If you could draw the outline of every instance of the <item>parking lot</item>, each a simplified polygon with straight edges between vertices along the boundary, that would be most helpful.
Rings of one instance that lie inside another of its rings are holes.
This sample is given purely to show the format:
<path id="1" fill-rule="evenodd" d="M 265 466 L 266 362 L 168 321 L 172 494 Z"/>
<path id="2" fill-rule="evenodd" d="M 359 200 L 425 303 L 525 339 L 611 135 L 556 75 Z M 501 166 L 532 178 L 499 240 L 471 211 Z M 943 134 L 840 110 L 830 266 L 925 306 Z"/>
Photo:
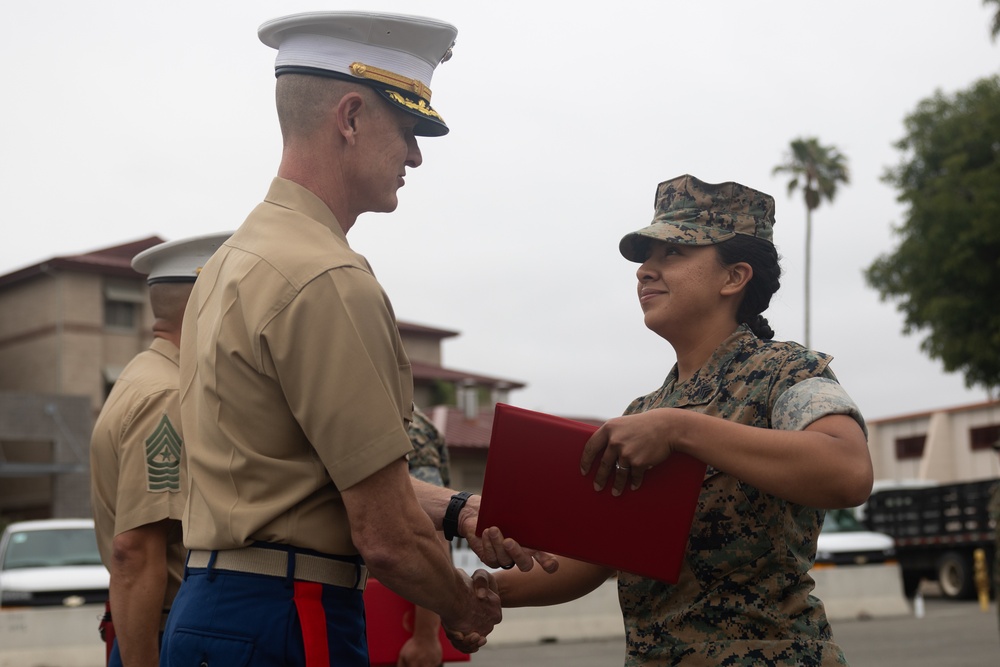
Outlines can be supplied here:
<path id="1" fill-rule="evenodd" d="M 926 599 L 924 618 L 920 619 L 910 616 L 864 621 L 840 622 L 834 625 L 834 633 L 847 655 L 852 667 L 984 667 L 1000 665 L 1000 635 L 995 602 L 991 604 L 987 613 L 981 610 L 978 602 L 970 601 L 956 602 L 930 597 Z"/>
<path id="2" fill-rule="evenodd" d="M 845 651 L 852 667 L 990 667 L 1000 664 L 1000 635 L 995 602 L 984 612 L 975 601 L 954 602 L 932 595 L 925 597 L 925 612 L 923 618 L 916 618 L 913 614 L 872 618 L 868 620 L 841 620 L 833 622 L 835 638 Z M 469 664 L 479 667 L 613 667 L 623 665 L 624 641 L 622 637 L 597 641 L 555 641 L 543 643 L 491 643 L 473 656 Z M 85 620 L 80 631 L 79 644 L 86 644 L 87 651 L 76 650 L 62 654 L 59 660 L 43 663 L 52 667 L 97 667 L 103 664 L 103 652 L 96 633 L 97 611 L 83 608 L 76 610 Z M 26 667 L 25 655 L 18 656 L 0 641 L 0 665 L 11 667 Z M 15 612 L 7 612 L 0 620 L 12 620 L 19 615 Z"/>
<path id="3" fill-rule="evenodd" d="M 1000 636 L 995 602 L 991 603 L 988 612 L 983 612 L 977 602 L 951 602 L 932 595 L 925 598 L 925 613 L 922 619 L 912 615 L 864 620 L 841 620 L 833 624 L 835 638 L 844 650 L 852 667 L 993 667 L 1000 664 Z M 624 640 L 620 638 L 612 640 L 518 645 L 488 645 L 472 657 L 471 664 L 481 667 L 506 667 L 510 665 L 521 667 L 610 667 L 623 664 Z"/>

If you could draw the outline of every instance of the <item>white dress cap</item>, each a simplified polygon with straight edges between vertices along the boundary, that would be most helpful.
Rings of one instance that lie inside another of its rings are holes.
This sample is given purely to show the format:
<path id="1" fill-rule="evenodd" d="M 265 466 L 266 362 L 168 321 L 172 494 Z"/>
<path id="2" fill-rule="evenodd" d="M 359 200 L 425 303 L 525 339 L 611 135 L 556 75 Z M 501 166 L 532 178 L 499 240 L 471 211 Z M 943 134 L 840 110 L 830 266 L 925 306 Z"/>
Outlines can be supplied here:
<path id="1" fill-rule="evenodd" d="M 147 283 L 151 285 L 160 282 L 194 282 L 206 262 L 225 241 L 231 236 L 232 232 L 226 232 L 180 239 L 159 244 L 137 254 L 130 263 L 135 271 L 147 275 Z"/>
<path id="2" fill-rule="evenodd" d="M 438 64 L 450 58 L 458 30 L 452 25 L 435 19 L 415 16 L 362 12 L 306 12 L 273 19 L 259 26 L 258 36 L 265 45 L 278 49 L 275 64 L 276 75 L 298 73 L 330 76 L 370 85 L 392 104 L 422 120 L 415 129 L 417 135 L 438 136 L 448 133 L 448 129 L 440 115 L 430 106 L 432 73 Z"/>

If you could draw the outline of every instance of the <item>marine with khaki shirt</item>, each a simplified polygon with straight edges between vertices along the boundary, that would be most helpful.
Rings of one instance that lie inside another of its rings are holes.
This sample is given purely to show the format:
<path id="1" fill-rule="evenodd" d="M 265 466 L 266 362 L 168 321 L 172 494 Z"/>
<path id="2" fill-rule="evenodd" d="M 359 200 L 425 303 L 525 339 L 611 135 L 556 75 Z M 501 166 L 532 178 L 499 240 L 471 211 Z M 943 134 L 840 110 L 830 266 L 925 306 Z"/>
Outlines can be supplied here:
<path id="1" fill-rule="evenodd" d="M 181 421 L 178 385 L 179 369 L 179 343 L 184 307 L 201 267 L 229 234 L 219 234 L 161 243 L 140 253 L 132 261 L 133 269 L 146 275 L 154 320 L 152 344 L 125 367 L 112 389 L 97 420 L 91 439 L 91 499 L 98 545 L 103 562 L 110 572 L 110 614 L 116 636 L 110 649 L 109 665 L 155 665 L 158 661 L 160 632 L 181 581 L 185 552 L 182 543 L 180 521 L 184 507 Z"/>
<path id="2" fill-rule="evenodd" d="M 430 102 L 430 78 L 436 66 L 450 56 L 457 31 L 448 23 L 426 18 L 358 12 L 314 12 L 283 17 L 264 23 L 257 34 L 266 45 L 276 48 L 276 102 L 283 143 L 280 166 L 265 197 L 203 271 L 189 301 L 181 347 L 181 401 L 191 488 L 183 520 L 185 545 L 190 551 L 185 578 L 171 611 L 164 637 L 165 664 L 368 665 L 362 596 L 369 568 L 380 582 L 412 602 L 440 614 L 444 625 L 474 640 L 465 649 L 476 651 L 500 617 L 499 603 L 485 569 L 470 577 L 450 563 L 435 532 L 467 537 L 490 566 L 531 568 L 534 558 L 551 571 L 556 563 L 549 555 L 523 550 L 493 527 L 475 539 L 477 499 L 410 479 L 405 460 L 412 447 L 405 431 L 412 407 L 412 376 L 389 301 L 364 257 L 351 250 L 346 235 L 361 213 L 394 211 L 406 171 L 422 164 L 416 136 L 440 136 L 449 130 Z"/>

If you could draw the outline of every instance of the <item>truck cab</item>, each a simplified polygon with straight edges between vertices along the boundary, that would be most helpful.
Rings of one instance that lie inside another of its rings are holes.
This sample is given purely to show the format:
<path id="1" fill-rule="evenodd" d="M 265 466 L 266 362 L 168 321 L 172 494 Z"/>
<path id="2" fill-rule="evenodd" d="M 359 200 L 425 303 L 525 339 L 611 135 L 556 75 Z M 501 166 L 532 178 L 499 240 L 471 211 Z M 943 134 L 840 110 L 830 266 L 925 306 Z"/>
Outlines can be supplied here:
<path id="1" fill-rule="evenodd" d="M 102 563 L 97 546 L 93 520 L 89 519 L 49 519 L 8 524 L 0 538 L 0 607 L 6 609 L 16 607 L 76 607 L 88 604 L 103 604 L 108 599 L 109 573 Z"/>

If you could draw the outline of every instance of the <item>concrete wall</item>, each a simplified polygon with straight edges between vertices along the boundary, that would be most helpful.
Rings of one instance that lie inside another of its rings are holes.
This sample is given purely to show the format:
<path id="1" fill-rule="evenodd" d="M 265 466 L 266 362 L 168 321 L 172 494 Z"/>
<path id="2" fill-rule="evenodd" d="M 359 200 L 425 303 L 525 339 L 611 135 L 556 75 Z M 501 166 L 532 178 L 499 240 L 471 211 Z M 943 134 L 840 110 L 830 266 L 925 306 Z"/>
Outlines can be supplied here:
<path id="1" fill-rule="evenodd" d="M 96 628 L 99 608 L 0 612 L 0 667 L 40 667 L 44 665 L 59 665 L 63 667 L 100 667 L 103 663 L 103 647 L 98 641 Z M 504 619 L 488 637 L 492 645 L 623 638 L 624 626 L 618 602 L 616 580 L 610 579 L 589 595 L 571 602 L 554 606 L 504 609 Z M 910 614 L 909 608 L 902 595 L 898 571 L 894 566 L 874 565 L 827 568 L 813 571 L 817 582 L 816 594 L 824 601 L 829 620 L 898 616 Z"/>
<path id="2" fill-rule="evenodd" d="M 104 605 L 87 605 L 75 608 L 35 609 L 13 609 L 0 612 L 0 667 L 105 667 L 105 649 L 98 632 L 99 617 L 104 613 Z"/>
<path id="3" fill-rule="evenodd" d="M 502 622 L 489 637 L 490 643 L 526 643 L 616 638 L 624 635 L 624 626 L 617 595 L 617 581 L 612 577 L 589 595 L 571 602 L 548 607 L 531 607 L 504 609 Z M 903 591 L 900 569 L 896 562 L 881 564 L 815 567 L 810 573 L 816 583 L 814 593 L 823 603 L 830 621 L 881 617 L 904 616 L 911 612 Z M 456 566 L 470 573 L 484 565 L 472 552 L 465 548 L 453 550 L 453 560 Z"/>
<path id="4" fill-rule="evenodd" d="M 624 624 L 618 601 L 616 579 L 610 579 L 585 597 L 564 604 L 545 607 L 510 608 L 503 611 L 503 620 L 489 636 L 488 641 L 493 644 L 535 643 L 549 641 L 571 641 L 604 639 L 624 637 Z"/>
<path id="5" fill-rule="evenodd" d="M 619 638 L 624 636 L 624 625 L 618 601 L 616 580 L 611 579 L 587 596 L 562 605 L 505 609 L 502 621 L 489 636 L 490 644 L 534 643 L 552 641 L 570 641 Z M 848 620 L 903 616 L 912 613 L 903 592 L 898 564 L 887 564 L 822 568 L 813 570 L 812 574 L 816 582 L 815 595 L 823 601 L 829 621 Z"/>
<path id="6" fill-rule="evenodd" d="M 899 564 L 891 563 L 813 568 L 811 574 L 816 582 L 814 593 L 824 604 L 828 619 L 832 621 L 881 617 L 904 616 L 910 614 L 910 607 L 904 595 Z"/>
<path id="7" fill-rule="evenodd" d="M 94 422 L 89 397 L 13 392 L 0 392 L 0 447 L 4 447 L 4 457 L 0 462 L 3 484 L 0 493 L 0 516 L 7 518 L 29 518 L 18 514 L 29 500 L 34 508 L 41 499 L 48 509 L 41 508 L 42 517 L 33 514 L 30 518 L 57 517 L 90 517 L 89 466 L 89 441 Z M 5 465 L 25 462 L 60 464 L 76 470 L 66 474 L 40 474 L 9 476 L 14 467 Z M 32 494 L 27 497 L 17 495 L 18 491 L 29 488 Z M 25 454 L 26 447 L 39 450 Z"/>

